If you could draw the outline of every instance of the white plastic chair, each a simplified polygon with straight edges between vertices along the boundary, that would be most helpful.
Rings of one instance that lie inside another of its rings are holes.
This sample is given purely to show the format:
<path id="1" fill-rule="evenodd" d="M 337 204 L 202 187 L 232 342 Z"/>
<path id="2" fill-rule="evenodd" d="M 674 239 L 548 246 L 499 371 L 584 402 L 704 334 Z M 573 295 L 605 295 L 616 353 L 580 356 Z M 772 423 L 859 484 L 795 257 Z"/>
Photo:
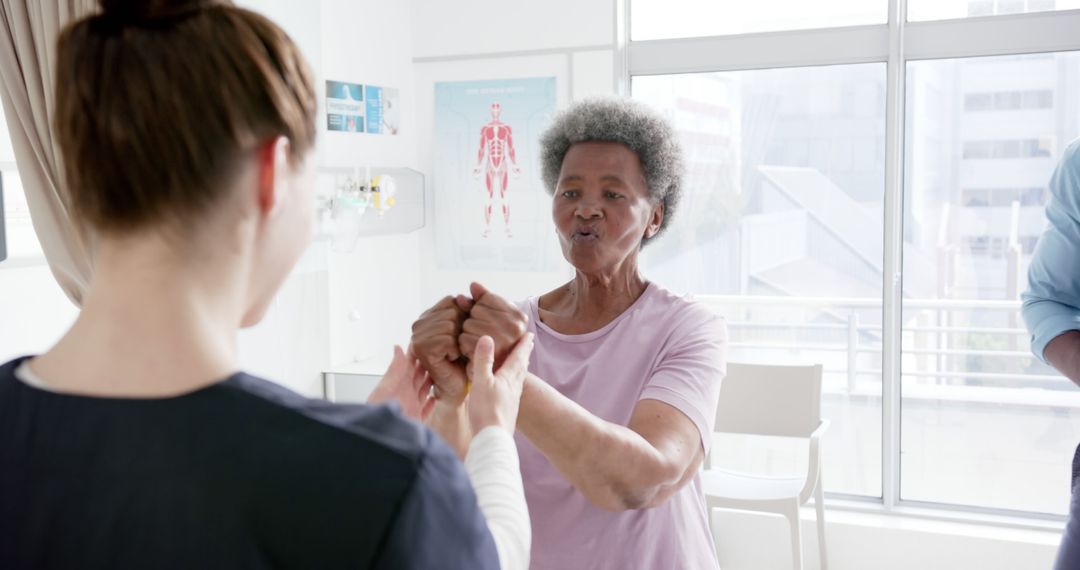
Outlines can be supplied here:
<path id="1" fill-rule="evenodd" d="M 793 477 L 770 477 L 712 468 L 711 456 L 706 458 L 702 481 L 712 524 L 712 508 L 720 508 L 766 512 L 783 515 L 789 521 L 794 570 L 803 570 L 802 545 L 799 509 L 813 496 L 815 501 L 821 570 L 827 569 L 823 492 L 820 455 L 820 439 L 830 422 L 820 419 L 822 365 L 800 366 L 757 365 L 729 363 L 721 388 L 715 430 L 719 432 L 809 439 L 809 461 L 806 475 Z"/>

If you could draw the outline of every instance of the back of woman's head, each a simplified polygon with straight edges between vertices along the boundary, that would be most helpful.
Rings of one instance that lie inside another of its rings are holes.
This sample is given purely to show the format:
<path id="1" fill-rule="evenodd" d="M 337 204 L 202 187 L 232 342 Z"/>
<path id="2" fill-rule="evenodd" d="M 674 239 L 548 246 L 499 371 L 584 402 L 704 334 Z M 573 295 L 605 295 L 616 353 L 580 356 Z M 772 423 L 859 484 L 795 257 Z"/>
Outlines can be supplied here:
<path id="1" fill-rule="evenodd" d="M 281 28 L 259 14 L 232 6 L 227 0 L 99 0 L 103 12 L 71 24 L 59 37 L 55 125 L 63 160 L 70 203 L 79 222 L 101 232 L 126 232 L 162 222 L 176 222 L 186 225 L 208 213 L 222 199 L 226 181 L 233 175 L 244 154 L 256 151 L 260 144 L 278 136 L 289 138 L 293 163 L 299 163 L 314 144 L 316 101 L 310 70 L 296 46 Z"/>

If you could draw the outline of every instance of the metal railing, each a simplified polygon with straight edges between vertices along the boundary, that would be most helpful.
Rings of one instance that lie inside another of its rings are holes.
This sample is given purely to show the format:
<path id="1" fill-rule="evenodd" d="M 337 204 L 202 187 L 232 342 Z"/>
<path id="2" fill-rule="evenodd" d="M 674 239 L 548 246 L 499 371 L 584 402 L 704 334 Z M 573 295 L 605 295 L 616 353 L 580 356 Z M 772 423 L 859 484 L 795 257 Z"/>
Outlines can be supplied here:
<path id="1" fill-rule="evenodd" d="M 1019 326 L 1020 301 L 932 299 L 908 299 L 903 301 L 901 375 L 905 383 L 980 388 L 1050 389 L 1055 394 L 1072 385 L 1050 368 L 1044 365 L 1027 350 L 1027 331 Z M 813 298 L 719 295 L 697 296 L 697 299 L 727 318 L 733 360 L 747 354 L 766 355 L 772 360 L 786 356 L 799 361 L 812 359 L 823 364 L 826 377 L 843 377 L 841 392 L 851 394 L 880 391 L 883 329 L 877 312 L 882 308 L 881 300 L 866 298 Z M 837 383 L 826 381 L 826 391 L 837 391 Z M 860 379 L 873 381 L 860 391 Z"/>

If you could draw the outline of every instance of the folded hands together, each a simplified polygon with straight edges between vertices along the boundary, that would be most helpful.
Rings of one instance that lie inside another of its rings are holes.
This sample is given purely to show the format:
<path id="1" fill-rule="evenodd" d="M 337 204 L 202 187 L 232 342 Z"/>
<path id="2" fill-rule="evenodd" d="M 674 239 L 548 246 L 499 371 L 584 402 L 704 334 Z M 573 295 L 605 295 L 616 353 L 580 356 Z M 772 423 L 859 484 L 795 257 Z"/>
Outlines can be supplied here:
<path id="1" fill-rule="evenodd" d="M 427 420 L 438 406 L 449 411 L 467 410 L 472 434 L 492 425 L 514 431 L 521 395 L 533 343 L 532 335 L 527 332 L 528 316 L 514 305 L 474 282 L 470 288 L 471 298 L 463 295 L 445 297 L 421 315 L 413 325 L 411 345 L 407 352 L 397 346 L 389 369 L 368 400 L 373 403 L 394 400 L 399 402 L 405 415 L 421 421 Z"/>

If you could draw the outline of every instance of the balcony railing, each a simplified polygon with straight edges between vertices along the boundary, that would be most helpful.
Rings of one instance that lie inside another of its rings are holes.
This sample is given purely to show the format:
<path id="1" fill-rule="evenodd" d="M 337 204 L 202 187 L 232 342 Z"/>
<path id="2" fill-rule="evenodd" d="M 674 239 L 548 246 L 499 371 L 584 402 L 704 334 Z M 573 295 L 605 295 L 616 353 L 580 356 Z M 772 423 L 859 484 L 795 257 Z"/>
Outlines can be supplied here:
<path id="1" fill-rule="evenodd" d="M 1080 394 L 1071 383 L 1034 357 L 1028 349 L 1028 333 L 1020 323 L 1020 301 L 931 299 L 906 299 L 903 304 L 902 394 L 906 400 L 946 401 L 960 403 L 1080 408 Z M 727 318 L 730 335 L 729 355 L 732 361 L 807 362 L 823 363 L 825 376 L 823 387 L 826 396 L 854 396 L 881 398 L 881 361 L 883 354 L 880 300 L 864 298 L 813 298 L 713 295 L 697 298 Z"/>

